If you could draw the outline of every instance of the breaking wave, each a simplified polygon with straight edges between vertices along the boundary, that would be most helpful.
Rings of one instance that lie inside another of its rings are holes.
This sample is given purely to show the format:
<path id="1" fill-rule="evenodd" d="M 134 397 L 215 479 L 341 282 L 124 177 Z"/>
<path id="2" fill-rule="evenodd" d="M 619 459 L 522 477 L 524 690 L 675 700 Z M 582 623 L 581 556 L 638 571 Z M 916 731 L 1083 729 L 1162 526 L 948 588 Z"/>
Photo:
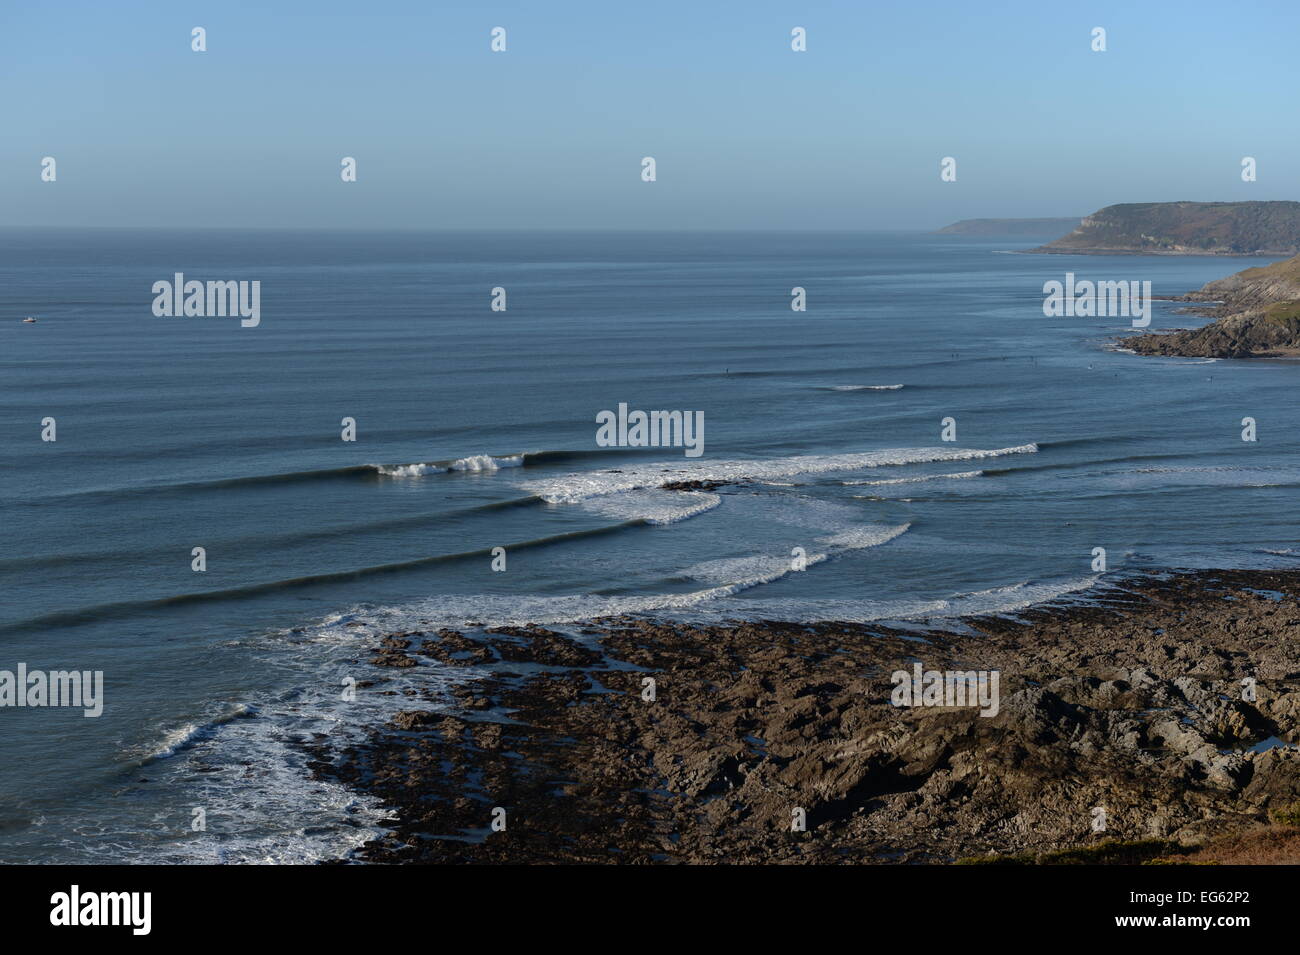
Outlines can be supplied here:
<path id="1" fill-rule="evenodd" d="M 395 466 L 373 465 L 379 474 L 390 477 L 411 477 L 437 473 L 464 472 L 482 472 L 495 471 L 502 468 L 521 467 L 525 464 L 526 454 L 520 454 L 502 457 L 481 454 L 458 459 L 445 463 L 418 463 Z"/>
<path id="2" fill-rule="evenodd" d="M 622 522 L 637 521 L 652 525 L 666 525 L 680 522 L 712 510 L 721 504 L 721 496 L 712 493 L 692 491 L 671 491 L 654 489 L 595 498 L 582 502 L 586 511 Z"/>
<path id="3" fill-rule="evenodd" d="M 256 717 L 256 708 L 241 703 L 209 720 L 199 723 L 188 723 L 167 733 L 160 745 L 142 758 L 138 764 L 144 766 L 175 755 L 212 736 L 223 726 L 235 720 Z"/>
<path id="4" fill-rule="evenodd" d="M 646 488 L 657 488 L 680 482 L 739 483 L 770 480 L 800 474 L 861 470 L 948 461 L 974 460 L 1038 452 L 1038 444 L 991 450 L 946 448 L 919 448 L 889 449 L 872 452 L 825 455 L 806 455 L 760 460 L 701 461 L 642 465 L 620 469 L 571 473 L 560 477 L 525 482 L 521 487 L 551 503 L 576 503 L 593 497 Z"/>
<path id="5" fill-rule="evenodd" d="M 940 480 L 968 479 L 983 476 L 985 472 L 980 470 L 920 476 L 914 477 L 877 480 L 843 481 L 839 483 L 848 486 L 877 486 L 919 483 Z"/>

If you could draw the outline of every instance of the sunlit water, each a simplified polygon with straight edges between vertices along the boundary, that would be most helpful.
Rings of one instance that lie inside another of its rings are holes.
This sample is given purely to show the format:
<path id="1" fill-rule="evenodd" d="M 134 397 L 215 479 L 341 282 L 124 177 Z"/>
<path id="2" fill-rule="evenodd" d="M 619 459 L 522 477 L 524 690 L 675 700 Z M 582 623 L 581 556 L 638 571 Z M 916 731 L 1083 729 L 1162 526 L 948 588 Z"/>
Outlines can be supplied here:
<path id="1" fill-rule="evenodd" d="M 98 720 L 69 709 L 0 709 L 0 859 L 66 861 L 275 861 L 338 856 L 373 832 L 382 814 L 350 791 L 310 780 L 297 740 L 354 738 L 405 698 L 339 699 L 344 677 L 371 678 L 366 651 L 386 628 L 574 620 L 621 612 L 693 619 L 913 619 L 1016 608 L 1093 584 L 1093 548 L 1104 547 L 1111 572 L 1167 566 L 1289 566 L 1300 526 L 1290 506 L 1299 483 L 1296 364 L 1141 358 L 1107 349 L 1129 319 L 1044 318 L 1042 284 L 1050 278 L 1151 279 L 1156 294 L 1176 294 L 1264 259 L 1006 255 L 1037 243 L 908 234 L 401 234 L 64 232 L 0 233 L 0 471 L 4 530 L 0 555 L 0 668 L 104 670 L 107 702 Z M 261 280 L 261 326 L 247 329 L 231 318 L 154 318 L 151 285 L 180 271 L 189 278 Z M 595 415 L 623 401 L 632 409 L 704 412 L 704 455 L 597 447 Z M 1200 323 L 1157 302 L 1153 328 Z M 691 492 L 660 489 L 671 480 L 741 481 Z M 807 289 L 808 311 L 790 310 L 792 287 Z M 1241 441 L 1243 417 L 1256 418 L 1259 441 Z M 39 440 L 44 417 L 57 419 L 57 442 Z M 508 290 L 507 312 L 488 308 L 496 286 Z M 342 418 L 356 419 L 357 441 L 340 441 Z M 191 570 L 193 547 L 206 548 L 207 572 Z M 413 680 L 461 679 L 424 666 Z M 956 419 L 956 442 L 941 440 L 942 419 Z M 507 571 L 492 571 L 494 547 L 506 548 Z M 191 830 L 196 806 L 207 812 L 207 831 Z"/>

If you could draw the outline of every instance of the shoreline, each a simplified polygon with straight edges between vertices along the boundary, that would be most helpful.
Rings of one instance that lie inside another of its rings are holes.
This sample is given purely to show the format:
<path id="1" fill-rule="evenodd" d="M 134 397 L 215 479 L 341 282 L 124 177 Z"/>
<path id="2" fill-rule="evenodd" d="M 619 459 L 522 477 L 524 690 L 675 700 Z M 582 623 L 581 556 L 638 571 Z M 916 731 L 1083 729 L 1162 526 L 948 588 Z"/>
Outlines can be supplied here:
<path id="1" fill-rule="evenodd" d="M 1169 299 L 1186 303 L 1178 312 L 1210 317 L 1212 321 L 1202 326 L 1190 329 L 1170 329 L 1127 336 L 1121 340 L 1136 354 L 1177 357 L 1248 358 L 1294 357 L 1300 353 L 1300 287 L 1297 270 L 1300 255 L 1270 265 L 1248 269 L 1208 283 L 1199 289 Z"/>
<path id="2" fill-rule="evenodd" d="M 1115 256 L 1145 256 L 1219 258 L 1275 257 L 1288 258 L 1299 254 L 1293 250 L 1260 250 L 1245 252 L 1216 251 L 1195 249 L 1161 250 L 1136 249 L 1123 247 L 1110 248 L 1102 247 L 1080 248 L 1054 248 L 1038 247 L 1030 249 L 1010 250 L 1015 254 Z"/>
<path id="3" fill-rule="evenodd" d="M 449 667 L 469 675 L 445 698 L 415 699 L 387 725 L 369 728 L 365 743 L 334 753 L 315 747 L 312 772 L 379 799 L 394 813 L 391 831 L 340 861 L 368 863 L 662 863 L 756 862 L 949 863 L 974 857 L 1009 857 L 1145 840 L 1172 854 L 1260 829 L 1300 798 L 1300 570 L 1224 570 L 1132 575 L 1104 586 L 1087 605 L 1052 602 L 1005 617 L 971 617 L 943 626 L 904 629 L 875 624 L 751 622 L 698 626 L 619 617 L 562 630 L 536 626 L 392 633 L 373 649 L 379 667 Z M 1001 701 L 995 716 L 967 707 L 893 706 L 890 674 L 919 662 L 927 669 L 998 671 Z M 505 809 L 505 831 L 491 828 L 496 807 Z M 791 831 L 794 810 L 802 810 L 807 831 Z M 1253 678 L 1255 700 L 1242 699 L 1245 678 Z"/>

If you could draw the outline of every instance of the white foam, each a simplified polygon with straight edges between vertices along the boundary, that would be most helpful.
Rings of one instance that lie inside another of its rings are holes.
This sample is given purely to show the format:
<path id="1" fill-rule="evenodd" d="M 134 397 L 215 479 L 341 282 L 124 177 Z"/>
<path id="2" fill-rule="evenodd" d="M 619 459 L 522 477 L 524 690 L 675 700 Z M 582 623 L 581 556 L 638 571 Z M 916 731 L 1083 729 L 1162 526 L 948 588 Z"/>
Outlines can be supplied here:
<path id="1" fill-rule="evenodd" d="M 834 621 L 865 623 L 884 621 L 951 621 L 959 617 L 1012 614 L 1024 609 L 1088 590 L 1100 579 L 1100 575 L 1068 580 L 1035 582 L 1023 581 L 1007 586 L 931 600 L 863 600 L 790 598 L 741 600 L 728 603 L 726 617 L 767 619 L 807 623 Z"/>
<path id="2" fill-rule="evenodd" d="M 721 596 L 729 596 L 779 579 L 791 573 L 806 572 L 794 570 L 792 556 L 766 556 L 757 555 L 703 562 L 687 569 L 681 575 L 694 579 L 719 582 L 708 590 L 695 593 L 702 598 L 695 603 L 703 603 Z M 872 525 L 847 529 L 834 534 L 818 538 L 817 542 L 829 549 L 805 554 L 804 567 L 811 567 L 846 552 L 880 546 L 907 532 L 909 524 L 893 526 Z"/>
<path id="3" fill-rule="evenodd" d="M 739 581 L 776 580 L 791 568 L 791 558 L 786 556 L 752 555 L 752 556 L 724 558 L 700 562 L 682 570 L 678 576 L 717 586 L 727 586 Z"/>
<path id="4" fill-rule="evenodd" d="M 383 475 L 391 477 L 416 477 L 428 474 L 447 473 L 449 469 L 441 465 L 422 463 L 416 463 L 407 465 L 391 466 L 375 465 L 376 470 Z"/>
<path id="5" fill-rule="evenodd" d="M 166 733 L 161 743 L 143 758 L 142 762 L 147 763 L 155 760 L 169 757 L 193 744 L 198 739 L 204 724 L 187 723 Z"/>
<path id="6" fill-rule="evenodd" d="M 1135 482 L 1144 482 L 1160 487 L 1194 486 L 1217 487 L 1282 487 L 1294 485 L 1300 477 L 1300 473 L 1294 467 L 1244 466 L 1221 465 L 1217 466 L 1181 466 L 1140 468 L 1110 473 L 1104 476 L 1112 482 L 1126 485 Z"/>
<path id="7" fill-rule="evenodd" d="M 186 723 L 167 732 L 159 745 L 151 749 L 141 760 L 142 765 L 173 756 L 189 748 L 198 742 L 209 737 L 222 726 L 236 719 L 255 715 L 256 709 L 246 704 L 238 704 L 201 723 Z"/>
<path id="8" fill-rule="evenodd" d="M 900 390 L 905 386 L 902 384 L 893 384 L 891 385 L 840 385 L 832 386 L 830 390 L 839 391 L 857 391 L 861 390 L 884 391 Z"/>
<path id="9" fill-rule="evenodd" d="M 387 608 L 363 615 L 368 627 L 377 632 L 418 628 L 519 625 L 530 623 L 542 625 L 568 623 L 624 614 L 662 614 L 705 608 L 722 599 L 804 571 L 795 571 L 791 556 L 757 555 L 704 562 L 678 572 L 678 576 L 711 584 L 703 589 L 674 593 L 606 596 L 592 594 L 511 596 L 482 594 L 442 596 L 403 607 Z M 849 529 L 819 540 L 827 550 L 806 554 L 806 568 L 849 552 L 882 545 L 907 532 L 909 524 L 892 526 L 874 525 Z M 720 603 L 719 612 L 730 613 L 730 604 Z"/>
<path id="10" fill-rule="evenodd" d="M 401 709 L 440 709 L 451 684 L 478 677 L 475 667 L 419 666 L 418 673 L 358 667 L 358 656 L 384 636 L 365 613 L 352 611 L 333 615 L 305 630 L 253 634 L 234 643 L 254 650 L 270 667 L 284 671 L 294 683 L 282 691 L 259 694 L 256 706 L 224 704 L 213 709 L 215 713 L 165 729 L 155 744 L 123 755 L 128 762 L 149 764 L 149 772 L 132 785 L 148 789 L 154 811 L 150 816 L 97 814 L 74 810 L 64 828 L 74 835 L 58 843 L 58 853 L 78 862 L 304 864 L 341 858 L 364 842 L 382 835 L 393 814 L 376 797 L 360 794 L 341 782 L 314 777 L 312 765 L 317 755 L 300 744 L 310 741 L 325 745 L 327 755 L 364 740 L 369 729 L 386 722 Z M 358 689 L 353 700 L 342 699 L 346 680 L 363 676 L 375 685 Z M 191 831 L 191 811 L 196 805 L 206 808 L 207 831 Z M 37 858 L 48 857 L 49 848 L 39 845 Z"/>
<path id="11" fill-rule="evenodd" d="M 482 454 L 459 459 L 454 462 L 447 469 L 451 471 L 494 471 L 502 468 L 519 467 L 524 464 L 524 454 L 501 457 L 495 457 L 488 455 Z"/>
<path id="12" fill-rule="evenodd" d="M 686 520 L 714 509 L 721 504 L 720 495 L 705 492 L 685 491 L 666 491 L 659 488 L 593 498 L 583 502 L 583 508 L 600 516 L 622 521 L 639 520 L 652 525 L 666 525 Z"/>
<path id="13" fill-rule="evenodd" d="M 658 487 L 677 481 L 719 481 L 731 483 L 768 480 L 799 474 L 847 471 L 947 461 L 971 460 L 1038 452 L 1036 443 L 992 450 L 948 448 L 907 448 L 848 454 L 795 456 L 762 460 L 729 460 L 661 463 L 627 467 L 622 469 L 572 473 L 561 477 L 524 482 L 521 487 L 551 503 L 575 503 L 593 497 L 638 489 Z"/>
<path id="14" fill-rule="evenodd" d="M 419 462 L 405 465 L 371 465 L 382 475 L 392 477 L 412 477 L 453 472 L 487 472 L 507 468 L 523 466 L 525 458 L 524 454 L 496 457 L 484 454 L 461 458 L 446 464 L 436 462 L 430 463 Z"/>
<path id="15" fill-rule="evenodd" d="M 867 526 L 850 528 L 818 539 L 818 543 L 831 547 L 835 551 L 848 551 L 874 547 L 888 542 L 908 530 L 909 524 L 891 527 Z"/>
<path id="16" fill-rule="evenodd" d="M 682 572 L 681 576 L 713 584 L 707 588 L 676 594 L 624 596 L 578 595 L 514 597 L 499 595 L 470 595 L 442 597 L 408 606 L 382 609 L 366 614 L 376 630 L 445 626 L 557 625 L 627 614 L 642 614 L 693 622 L 717 622 L 734 619 L 767 619 L 808 623 L 835 621 L 868 623 L 882 621 L 952 621 L 959 617 L 1008 614 L 1088 590 L 1101 579 L 1101 575 L 1050 581 L 1029 581 L 934 599 L 845 599 L 790 596 L 775 598 L 740 598 L 736 595 L 800 573 L 792 570 L 788 557 L 759 556 L 703 562 Z M 827 552 L 807 555 L 809 568 L 835 555 Z"/>
<path id="17" fill-rule="evenodd" d="M 839 500 L 830 500 L 794 493 L 738 493 L 727 496 L 728 509 L 737 511 L 737 517 L 743 518 L 745 524 L 752 526 L 757 520 L 767 524 L 782 524 L 797 528 L 800 533 L 839 531 L 853 527 L 861 527 L 863 522 L 862 506 Z M 753 533 L 746 529 L 745 534 Z"/>
<path id="18" fill-rule="evenodd" d="M 869 481 L 865 480 L 839 482 L 843 485 L 850 486 L 872 486 L 895 485 L 927 482 L 938 480 L 947 480 L 968 479 L 982 476 L 985 472 L 978 470 L 973 471 L 960 472 L 912 477 Z"/>
<path id="19" fill-rule="evenodd" d="M 1135 473 L 1146 473 L 1169 474 L 1179 473 L 1256 472 L 1274 471 L 1280 469 L 1267 467 L 1227 465 L 1210 465 L 1208 466 L 1179 466 L 1145 467 L 1133 469 Z"/>

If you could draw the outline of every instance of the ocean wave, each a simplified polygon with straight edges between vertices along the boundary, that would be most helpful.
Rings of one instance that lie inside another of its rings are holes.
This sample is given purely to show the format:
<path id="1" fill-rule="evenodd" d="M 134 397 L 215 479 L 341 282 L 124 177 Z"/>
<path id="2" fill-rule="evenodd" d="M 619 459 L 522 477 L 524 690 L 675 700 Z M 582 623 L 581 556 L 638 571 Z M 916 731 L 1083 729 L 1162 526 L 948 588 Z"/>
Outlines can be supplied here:
<path id="1" fill-rule="evenodd" d="M 779 578 L 791 569 L 791 557 L 782 555 L 749 555 L 751 556 L 722 558 L 700 562 L 684 569 L 673 575 L 674 579 L 689 580 L 709 584 L 714 587 L 727 586 L 743 582 L 771 581 Z"/>
<path id="2" fill-rule="evenodd" d="M 1133 468 L 1133 473 L 1153 473 L 1162 474 L 1185 473 L 1244 472 L 1264 472 L 1280 470 L 1294 471 L 1294 468 L 1279 468 L 1263 466 L 1218 465 L 1201 466 L 1190 466 L 1156 467 Z"/>
<path id="3" fill-rule="evenodd" d="M 752 555 L 743 557 L 725 558 L 698 563 L 680 572 L 679 577 L 715 584 L 707 590 L 693 592 L 690 596 L 701 598 L 696 602 L 705 602 L 719 595 L 729 595 L 775 581 L 789 574 L 802 572 L 794 569 L 793 556 Z M 847 529 L 831 535 L 817 538 L 816 542 L 825 546 L 828 550 L 804 554 L 804 567 L 810 567 L 848 552 L 880 546 L 900 536 L 910 528 L 910 524 L 891 526 L 869 525 Z"/>
<path id="4" fill-rule="evenodd" d="M 397 465 L 372 464 L 364 466 L 379 475 L 404 477 L 443 473 L 493 471 L 506 468 L 538 466 L 568 461 L 588 460 L 627 453 L 627 449 L 612 448 L 608 449 L 564 450 L 545 450 L 529 451 L 506 455 L 476 454 L 459 458 Z"/>
<path id="5" fill-rule="evenodd" d="M 864 390 L 875 391 L 890 391 L 904 389 L 904 384 L 891 384 L 889 385 L 842 385 L 830 386 L 830 390 L 843 392 L 850 391 L 860 391 Z"/>
<path id="6" fill-rule="evenodd" d="M 50 500 L 97 498 L 111 499 L 201 492 L 206 490 L 334 481 L 362 481 L 385 477 L 411 477 L 458 472 L 494 471 L 498 469 L 552 464 L 567 461 L 587 460 L 628 453 L 625 448 L 606 449 L 530 451 L 506 455 L 476 454 L 454 459 L 391 465 L 370 463 L 327 468 L 248 475 L 195 481 L 187 480 L 122 487 L 89 488 L 23 496 L 12 503 L 39 506 Z"/>
<path id="7" fill-rule="evenodd" d="M 681 522 L 712 510 L 721 504 L 721 496 L 712 493 L 692 491 L 672 491 L 654 489 L 645 491 L 593 498 L 583 502 L 584 509 L 599 516 L 622 521 L 639 521 L 647 524 L 659 526 Z"/>
<path id="8" fill-rule="evenodd" d="M 1295 467 L 1271 466 L 1220 465 L 1216 466 L 1182 466 L 1138 468 L 1102 474 L 1110 483 L 1129 493 L 1154 493 L 1162 490 L 1169 492 L 1221 487 L 1244 488 L 1290 487 L 1300 483 L 1300 472 Z"/>
<path id="9" fill-rule="evenodd" d="M 336 541 L 344 535 L 372 534 L 394 530 L 411 530 L 424 525 L 442 523 L 470 516 L 544 504 L 535 494 L 461 507 L 348 524 L 327 524 L 313 523 L 310 528 L 275 534 L 259 534 L 211 541 L 207 546 L 210 551 L 226 551 L 242 548 L 290 547 L 313 541 Z M 0 572 L 38 567 L 59 567 L 81 563 L 112 563 L 133 560 L 154 561 L 158 555 L 155 547 L 57 553 L 34 557 L 0 559 Z"/>
<path id="10" fill-rule="evenodd" d="M 798 576 L 788 557 L 760 555 L 703 562 L 680 572 L 678 578 L 698 580 L 710 586 L 675 594 L 605 596 L 590 594 L 512 596 L 500 595 L 449 595 L 399 607 L 368 610 L 343 618 L 351 622 L 360 618 L 371 633 L 445 626 L 463 628 L 535 624 L 558 626 L 627 615 L 691 622 L 716 623 L 741 619 L 762 619 L 806 623 L 833 621 L 858 622 L 944 622 L 954 626 L 959 618 L 989 615 L 1009 615 L 1036 606 L 1059 601 L 1088 601 L 1089 591 L 1104 580 L 1101 574 L 1054 580 L 1027 580 L 984 590 L 956 593 L 940 598 L 847 599 L 788 596 L 761 598 L 739 596 L 781 579 Z M 863 529 L 878 535 L 868 546 L 879 546 L 906 532 L 904 527 Z M 808 568 L 848 552 L 808 554 Z"/>
<path id="11" fill-rule="evenodd" d="M 265 594 L 408 571 L 449 562 L 491 557 L 492 547 L 484 547 L 476 550 L 438 554 L 384 564 L 365 566 L 292 578 L 271 580 L 224 589 L 183 593 L 165 597 L 104 603 L 57 611 L 0 624 L 0 634 L 47 626 L 70 626 L 129 616 L 144 611 L 198 603 L 234 601 Z M 499 544 L 509 550 L 541 547 L 586 538 L 618 533 L 648 522 L 643 519 L 635 519 L 612 525 L 568 531 L 527 540 Z"/>
<path id="12" fill-rule="evenodd" d="M 593 497 L 687 481 L 735 483 L 769 480 L 799 474 L 850 471 L 948 461 L 973 460 L 1038 452 L 1038 444 L 990 450 L 947 448 L 903 448 L 861 453 L 795 456 L 762 460 L 733 460 L 662 463 L 629 467 L 623 469 L 573 473 L 555 478 L 524 482 L 521 487 L 551 503 L 577 503 Z"/>
<path id="13" fill-rule="evenodd" d="M 213 736 L 221 727 L 238 719 L 255 717 L 258 713 L 255 707 L 245 704 L 239 704 L 212 718 L 200 723 L 187 723 L 166 733 L 161 743 L 152 749 L 139 760 L 139 766 L 148 765 L 159 760 L 171 757 Z"/>
<path id="14" fill-rule="evenodd" d="M 1086 599 L 1083 595 L 1102 580 L 1102 575 L 1050 581 L 1021 581 L 1014 584 L 978 591 L 953 594 L 946 598 L 930 599 L 859 600 L 788 597 L 734 602 L 727 607 L 727 616 L 806 623 L 837 621 L 861 623 L 890 622 L 944 622 L 951 626 L 960 617 L 1010 615 L 1028 608 L 1069 598 Z"/>
<path id="15" fill-rule="evenodd" d="M 830 547 L 835 551 L 851 551 L 879 546 L 903 534 L 910 528 L 910 523 L 891 527 L 865 526 L 846 529 L 817 539 L 818 543 Z"/>
<path id="16" fill-rule="evenodd" d="M 479 454 L 447 462 L 417 463 L 393 466 L 371 465 L 379 474 L 389 477 L 413 477 L 439 473 L 462 472 L 488 472 L 506 468 L 524 466 L 527 454 L 520 454 L 498 457 L 485 454 Z"/>
<path id="17" fill-rule="evenodd" d="M 985 472 L 981 470 L 959 472 L 903 478 L 868 481 L 864 480 L 858 481 L 842 481 L 841 484 L 847 486 L 878 486 L 920 483 L 938 480 L 947 480 L 968 479 L 983 476 Z"/>
<path id="18" fill-rule="evenodd" d="M 837 498 L 831 499 L 790 492 L 769 493 L 757 492 L 731 494 L 727 496 L 728 510 L 735 511 L 737 518 L 752 526 L 756 521 L 766 525 L 781 524 L 796 528 L 800 534 L 826 533 L 863 525 L 862 507 Z"/>
<path id="19" fill-rule="evenodd" d="M 1042 471 L 1051 471 L 1092 469 L 1111 464 L 1132 464 L 1142 461 L 1219 457 L 1223 452 L 1215 448 L 1199 451 L 1182 450 L 1174 452 L 1144 454 L 1114 455 L 1108 457 L 1090 458 L 1071 461 L 1039 461 L 1020 463 L 1014 467 L 1000 468 L 985 468 L 985 475 L 990 477 L 1024 473 L 1030 474 Z M 1053 442 L 1039 442 L 1040 448 L 1054 448 Z M 1063 442 L 1056 447 L 1065 447 L 1067 443 Z"/>
<path id="20" fill-rule="evenodd" d="M 440 709 L 452 686 L 477 677 L 475 668 L 423 667 L 418 676 L 390 670 L 371 677 L 382 690 L 356 692 L 355 699 L 344 699 L 340 689 L 357 673 L 357 651 L 384 636 L 345 615 L 335 615 L 310 629 L 310 640 L 288 632 L 250 634 L 240 642 L 296 681 L 248 705 L 225 708 L 215 716 L 167 729 L 141 760 L 126 764 L 133 799 L 149 795 L 152 819 L 129 813 L 109 821 L 93 816 L 72 819 L 62 828 L 75 834 L 58 848 L 79 862 L 138 861 L 159 864 L 305 864 L 343 858 L 365 841 L 382 836 L 395 814 L 376 799 L 313 772 L 314 763 L 327 754 L 361 742 L 371 727 L 384 724 L 418 697 L 421 709 Z M 207 832 L 190 831 L 190 814 L 194 806 L 206 807 L 209 827 Z M 129 767 L 149 764 L 147 779 Z M 321 749 L 303 747 L 308 739 Z"/>
<path id="21" fill-rule="evenodd" d="M 709 606 L 721 600 L 805 571 L 795 571 L 792 555 L 756 555 L 704 562 L 677 572 L 676 579 L 697 580 L 711 586 L 677 593 L 622 595 L 583 594 L 514 596 L 490 594 L 446 595 L 400 607 L 368 611 L 357 616 L 375 631 L 422 628 L 518 625 L 532 623 L 543 625 L 563 624 L 627 614 L 670 615 Z M 829 549 L 806 554 L 804 567 L 810 567 L 855 551 L 883 545 L 905 533 L 911 524 L 895 525 L 871 525 L 844 531 L 820 541 Z M 719 604 L 720 612 L 726 611 L 730 604 Z"/>

